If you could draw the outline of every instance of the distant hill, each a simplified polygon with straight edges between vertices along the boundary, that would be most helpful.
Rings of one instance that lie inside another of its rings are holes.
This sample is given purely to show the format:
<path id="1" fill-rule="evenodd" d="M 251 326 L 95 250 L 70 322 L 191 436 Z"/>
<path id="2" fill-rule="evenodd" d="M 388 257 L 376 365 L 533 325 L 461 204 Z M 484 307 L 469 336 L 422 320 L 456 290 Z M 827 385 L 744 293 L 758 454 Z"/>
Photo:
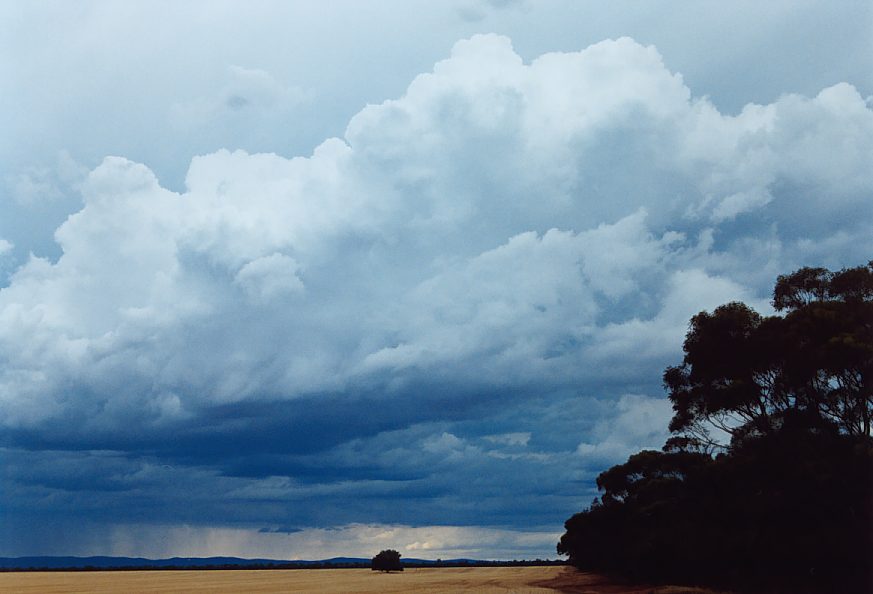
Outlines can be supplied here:
<path id="1" fill-rule="evenodd" d="M 371 559 L 344 557 L 316 561 L 302 560 L 248 559 L 233 557 L 176 557 L 164 559 L 155 559 L 101 556 L 85 557 L 61 556 L 32 556 L 13 558 L 0 558 L 0 569 L 78 569 L 91 568 L 98 569 L 153 568 L 203 567 L 292 565 L 305 566 L 360 564 L 369 564 Z"/>
<path id="2" fill-rule="evenodd" d="M 30 556 L 16 558 L 0 557 L 0 571 L 21 570 L 113 570 L 136 569 L 166 569 L 197 568 L 201 569 L 276 568 L 311 568 L 370 567 L 370 558 L 338 557 L 321 560 L 300 560 L 246 559 L 234 557 L 176 557 L 164 559 L 155 559 L 101 556 L 83 557 L 67 556 Z M 404 558 L 401 563 L 409 567 L 450 566 L 548 565 L 563 564 L 563 561 L 490 561 L 470 559 L 430 560 L 424 559 Z"/>

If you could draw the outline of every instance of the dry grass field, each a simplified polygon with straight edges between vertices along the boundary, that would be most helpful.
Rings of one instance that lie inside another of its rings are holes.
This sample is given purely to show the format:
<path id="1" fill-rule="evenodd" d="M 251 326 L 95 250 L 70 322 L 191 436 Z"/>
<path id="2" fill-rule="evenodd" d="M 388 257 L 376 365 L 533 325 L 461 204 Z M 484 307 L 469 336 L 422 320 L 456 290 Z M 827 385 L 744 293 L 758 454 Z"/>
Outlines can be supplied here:
<path id="1" fill-rule="evenodd" d="M 40 572 L 0 573 L 0 593 L 40 594 L 81 593 L 95 594 L 116 593 L 136 594 L 143 593 L 245 593 L 256 594 L 279 593 L 316 593 L 339 594 L 362 593 L 384 594 L 426 592 L 442 594 L 465 592 L 488 594 L 533 594 L 558 592 L 581 594 L 703 594 L 707 591 L 685 588 L 626 587 L 609 583 L 599 576 L 581 573 L 562 567 L 505 567 L 501 568 L 443 568 L 409 569 L 401 573 L 384 574 L 365 569 L 298 570 L 123 571 L 98 572 Z"/>

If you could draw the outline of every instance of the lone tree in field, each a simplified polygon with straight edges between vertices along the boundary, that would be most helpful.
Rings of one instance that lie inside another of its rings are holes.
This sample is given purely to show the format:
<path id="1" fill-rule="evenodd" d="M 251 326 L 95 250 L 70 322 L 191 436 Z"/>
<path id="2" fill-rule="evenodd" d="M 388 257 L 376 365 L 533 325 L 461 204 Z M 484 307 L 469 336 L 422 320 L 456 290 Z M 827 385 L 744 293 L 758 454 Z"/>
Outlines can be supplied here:
<path id="1" fill-rule="evenodd" d="M 658 580 L 767 591 L 869 593 L 873 576 L 873 388 L 873 263 L 835 272 L 820 268 L 804 268 L 777 279 L 772 302 L 779 315 L 762 316 L 743 303 L 730 303 L 691 318 L 682 361 L 664 372 L 664 385 L 675 412 L 669 426 L 672 436 L 661 451 L 643 451 L 598 475 L 597 485 L 603 494 L 588 509 L 569 518 L 557 550 L 578 568 L 622 575 L 641 580 Z"/>
<path id="2" fill-rule="evenodd" d="M 371 567 L 373 571 L 381 571 L 385 572 L 396 571 L 403 571 L 403 567 L 400 560 L 401 555 L 397 550 L 388 549 L 380 552 L 371 560 Z"/>

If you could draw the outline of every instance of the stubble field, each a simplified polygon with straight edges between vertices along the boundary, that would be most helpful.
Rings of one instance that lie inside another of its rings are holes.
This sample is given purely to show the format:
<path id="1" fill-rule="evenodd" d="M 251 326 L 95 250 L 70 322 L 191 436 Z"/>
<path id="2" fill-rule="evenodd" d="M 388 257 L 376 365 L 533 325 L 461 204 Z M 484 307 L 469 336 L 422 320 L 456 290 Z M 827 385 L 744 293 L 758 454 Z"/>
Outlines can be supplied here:
<path id="1" fill-rule="evenodd" d="M 61 594 L 83 593 L 94 594 L 119 593 L 135 594 L 146 593 L 238 593 L 265 594 L 270 593 L 385 594 L 425 592 L 441 594 L 468 592 L 480 594 L 539 594 L 556 592 L 584 594 L 687 594 L 709 592 L 691 588 L 628 586 L 617 585 L 593 574 L 580 573 L 566 567 L 500 567 L 496 568 L 441 568 L 409 569 L 401 573 L 384 574 L 365 569 L 293 570 L 125 571 L 0 573 L 0 591 L 7 594 L 18 593 Z"/>
<path id="2" fill-rule="evenodd" d="M 286 592 L 342 594 L 353 592 L 367 593 L 448 592 L 472 591 L 486 593 L 553 593 L 555 589 L 533 586 L 532 582 L 551 579 L 563 571 L 563 567 L 521 567 L 517 568 L 455 568 L 409 569 L 401 573 L 387 574 L 364 569 L 288 570 L 135 571 L 83 572 L 33 572 L 0 574 L 0 591 L 7 593 L 91 593 L 98 594 L 114 592 L 143 593 L 207 593 L 245 593 L 260 594 Z"/>

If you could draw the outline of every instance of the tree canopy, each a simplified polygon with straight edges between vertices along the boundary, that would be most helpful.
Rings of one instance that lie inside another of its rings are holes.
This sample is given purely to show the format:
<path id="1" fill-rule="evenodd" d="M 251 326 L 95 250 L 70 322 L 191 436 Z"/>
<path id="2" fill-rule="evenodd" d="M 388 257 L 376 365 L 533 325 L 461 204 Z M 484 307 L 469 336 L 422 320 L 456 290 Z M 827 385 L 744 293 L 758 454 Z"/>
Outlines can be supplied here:
<path id="1" fill-rule="evenodd" d="M 401 555 L 398 551 L 391 549 L 380 551 L 372 560 L 371 565 L 372 570 L 388 572 L 393 571 L 403 571 L 403 567 L 401 561 L 400 562 Z"/>
<path id="2" fill-rule="evenodd" d="M 681 365 L 667 368 L 663 381 L 676 411 L 669 429 L 682 437 L 674 444 L 711 448 L 719 445 L 711 436 L 714 427 L 736 439 L 770 433 L 778 429 L 788 415 L 804 415 L 811 424 L 832 424 L 845 434 L 870 436 L 873 399 L 870 388 L 873 371 L 873 265 L 867 265 L 834 273 L 821 268 L 805 268 L 778 278 L 774 291 L 773 306 L 785 315 L 763 317 L 743 303 L 728 303 L 711 313 L 701 312 L 692 318 L 684 346 L 685 356 Z"/>
<path id="3" fill-rule="evenodd" d="M 680 364 L 666 369 L 663 382 L 675 412 L 669 426 L 672 436 L 661 451 L 643 451 L 598 476 L 597 485 L 603 494 L 588 509 L 570 518 L 557 549 L 578 567 L 646 579 L 694 582 L 731 587 L 789 587 L 794 591 L 867 592 L 873 584 L 869 560 L 873 554 L 873 451 L 870 422 L 873 411 L 873 264 L 834 272 L 821 268 L 804 268 L 777 279 L 772 300 L 778 315 L 762 316 L 743 303 L 730 303 L 693 317 L 683 346 L 685 355 Z"/>

